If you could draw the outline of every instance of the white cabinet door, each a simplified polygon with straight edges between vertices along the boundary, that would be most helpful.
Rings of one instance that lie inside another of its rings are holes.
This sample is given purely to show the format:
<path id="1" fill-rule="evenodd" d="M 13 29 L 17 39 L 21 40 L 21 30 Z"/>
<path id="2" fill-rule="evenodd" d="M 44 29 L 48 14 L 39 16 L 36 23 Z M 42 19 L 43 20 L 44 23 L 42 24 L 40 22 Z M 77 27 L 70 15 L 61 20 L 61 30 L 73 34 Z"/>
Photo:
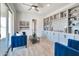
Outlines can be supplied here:
<path id="1" fill-rule="evenodd" d="M 46 37 L 46 31 L 43 31 L 42 34 L 43 37 Z"/>
<path id="2" fill-rule="evenodd" d="M 52 40 L 53 34 L 52 36 L 52 31 L 50 31 L 49 34 L 49 40 L 52 41 Z"/>
<path id="3" fill-rule="evenodd" d="M 50 41 L 51 37 L 50 39 L 51 35 L 50 37 L 50 31 L 48 31 L 47 36 Z"/>
<path id="4" fill-rule="evenodd" d="M 73 39 L 74 40 L 75 39 L 73 34 L 66 34 L 67 38 L 65 39 Z"/>
<path id="5" fill-rule="evenodd" d="M 75 40 L 78 40 L 79 42 L 79 35 L 75 35 Z"/>
<path id="6" fill-rule="evenodd" d="M 53 33 L 52 30 L 50 35 L 51 37 L 51 41 L 54 41 L 53 37 Z"/>
<path id="7" fill-rule="evenodd" d="M 46 35 L 48 38 L 48 31 L 46 31 Z"/>
<path id="8" fill-rule="evenodd" d="M 58 32 L 54 32 L 53 34 L 53 38 L 54 42 L 58 42 L 59 41 L 58 38 Z"/>
<path id="9" fill-rule="evenodd" d="M 49 40 L 50 40 L 50 33 L 49 30 L 47 35 Z"/>
<path id="10" fill-rule="evenodd" d="M 59 33 L 59 43 L 66 45 L 67 45 L 68 40 L 66 38 L 66 34 L 64 33 Z"/>

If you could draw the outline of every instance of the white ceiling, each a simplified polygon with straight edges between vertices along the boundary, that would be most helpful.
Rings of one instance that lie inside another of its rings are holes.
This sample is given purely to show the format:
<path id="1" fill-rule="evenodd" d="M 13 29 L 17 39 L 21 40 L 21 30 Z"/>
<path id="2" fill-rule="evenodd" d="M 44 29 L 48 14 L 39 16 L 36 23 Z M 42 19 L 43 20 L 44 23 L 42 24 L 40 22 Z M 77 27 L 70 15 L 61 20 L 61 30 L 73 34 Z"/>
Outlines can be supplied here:
<path id="1" fill-rule="evenodd" d="M 55 11 L 56 10 L 61 8 L 71 3 L 38 3 L 40 4 L 36 3 L 38 4 L 35 3 L 35 5 L 39 5 L 39 7 L 40 11 L 38 12 L 37 12 L 34 10 L 29 10 L 31 11 L 27 10 L 31 7 L 21 4 L 23 3 L 13 3 L 14 7 L 16 11 L 16 12 L 25 13 L 33 13 L 44 14 L 48 14 Z M 30 4 L 31 6 L 31 3 L 27 3 L 25 4 Z M 51 6 L 46 6 L 49 4 Z M 34 4 L 34 3 L 33 2 L 33 4 Z"/>

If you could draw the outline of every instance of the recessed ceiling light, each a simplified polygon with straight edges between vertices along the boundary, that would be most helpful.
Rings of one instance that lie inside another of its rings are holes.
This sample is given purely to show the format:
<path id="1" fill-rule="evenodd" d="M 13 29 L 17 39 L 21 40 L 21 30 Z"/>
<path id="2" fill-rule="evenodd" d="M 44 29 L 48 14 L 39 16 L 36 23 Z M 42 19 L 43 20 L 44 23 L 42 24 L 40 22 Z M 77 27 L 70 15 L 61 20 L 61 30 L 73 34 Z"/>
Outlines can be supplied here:
<path id="1" fill-rule="evenodd" d="M 35 9 L 33 6 L 32 9 Z"/>
<path id="2" fill-rule="evenodd" d="M 49 4 L 45 5 L 48 7 L 51 5 Z"/>

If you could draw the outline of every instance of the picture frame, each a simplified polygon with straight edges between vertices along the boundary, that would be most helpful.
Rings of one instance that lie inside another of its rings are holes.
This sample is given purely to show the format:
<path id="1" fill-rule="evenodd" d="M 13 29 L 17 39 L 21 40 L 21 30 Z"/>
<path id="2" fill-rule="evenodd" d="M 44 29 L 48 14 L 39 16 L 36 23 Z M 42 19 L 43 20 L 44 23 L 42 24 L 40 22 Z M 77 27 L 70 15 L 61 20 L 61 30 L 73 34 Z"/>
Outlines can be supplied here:
<path id="1" fill-rule="evenodd" d="M 29 21 L 20 21 L 19 26 L 21 30 L 24 29 L 29 29 Z"/>

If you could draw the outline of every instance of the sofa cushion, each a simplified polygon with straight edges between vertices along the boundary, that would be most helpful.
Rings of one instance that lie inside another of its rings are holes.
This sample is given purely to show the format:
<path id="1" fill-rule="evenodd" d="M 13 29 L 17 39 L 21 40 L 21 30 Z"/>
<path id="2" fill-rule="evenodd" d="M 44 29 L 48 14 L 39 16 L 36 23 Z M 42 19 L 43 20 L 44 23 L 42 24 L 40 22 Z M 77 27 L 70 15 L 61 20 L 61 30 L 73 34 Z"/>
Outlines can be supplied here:
<path id="1" fill-rule="evenodd" d="M 27 44 L 27 36 L 23 35 L 19 36 L 12 36 L 11 39 L 11 45 L 13 51 L 13 48 L 17 47 L 26 46 Z"/>
<path id="2" fill-rule="evenodd" d="M 79 50 L 79 41 L 70 39 L 68 39 L 68 46 L 74 48 L 74 49 Z"/>
<path id="3" fill-rule="evenodd" d="M 70 47 L 66 46 L 65 46 L 62 44 L 56 42 L 55 45 L 55 56 L 79 56 L 79 51 Z"/>

